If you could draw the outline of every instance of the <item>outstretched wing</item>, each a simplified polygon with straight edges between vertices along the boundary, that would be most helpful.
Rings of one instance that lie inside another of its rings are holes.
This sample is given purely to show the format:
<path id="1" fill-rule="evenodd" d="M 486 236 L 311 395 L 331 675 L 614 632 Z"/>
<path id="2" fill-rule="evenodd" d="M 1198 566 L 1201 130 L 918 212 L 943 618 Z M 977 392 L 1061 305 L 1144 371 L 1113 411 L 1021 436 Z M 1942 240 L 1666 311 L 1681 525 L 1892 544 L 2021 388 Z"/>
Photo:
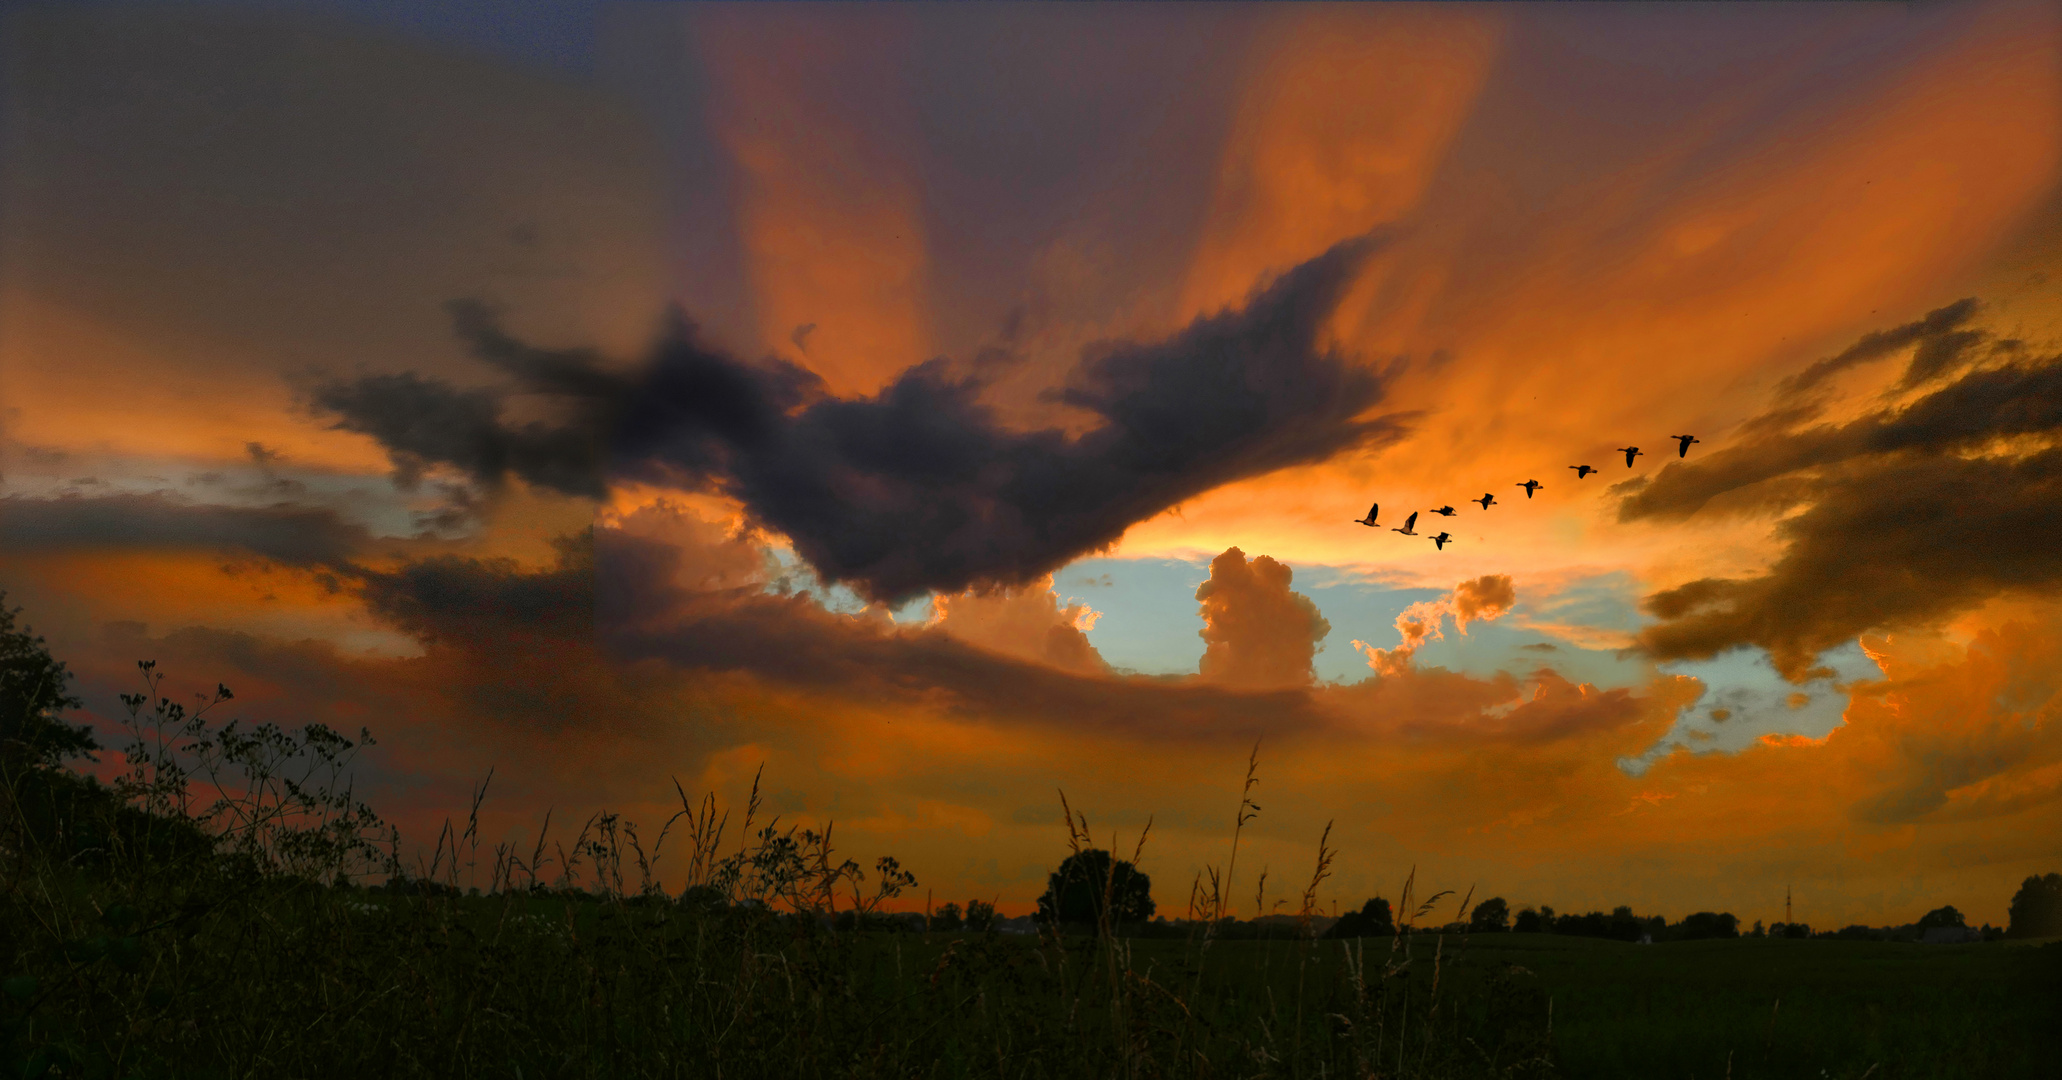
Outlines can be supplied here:
<path id="1" fill-rule="evenodd" d="M 1413 512 L 1406 518 L 1405 529 L 1409 529 L 1413 528 L 1418 517 L 1418 512 Z"/>
<path id="2" fill-rule="evenodd" d="M 1371 521 L 1377 520 L 1378 515 L 1379 503 L 1372 504 L 1366 516 L 1366 520 Z"/>

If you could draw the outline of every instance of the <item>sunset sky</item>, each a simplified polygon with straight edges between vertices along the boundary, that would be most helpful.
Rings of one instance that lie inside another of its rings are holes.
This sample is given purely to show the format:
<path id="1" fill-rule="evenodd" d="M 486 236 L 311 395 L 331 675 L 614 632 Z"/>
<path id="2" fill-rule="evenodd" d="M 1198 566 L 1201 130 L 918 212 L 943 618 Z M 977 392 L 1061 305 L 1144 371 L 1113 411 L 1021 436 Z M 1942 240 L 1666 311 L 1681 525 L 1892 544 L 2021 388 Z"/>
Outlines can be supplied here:
<path id="1" fill-rule="evenodd" d="M 1181 915 L 1195 874 L 1225 860 L 1248 755 L 1258 743 L 1260 813 L 1241 844 L 1237 913 L 1300 895 L 1327 822 L 1340 859 L 1319 897 L 1346 906 L 1417 880 L 1528 904 L 1781 920 L 1786 886 L 1814 927 L 1908 922 L 1944 903 L 1996 925 L 2021 878 L 2062 868 L 2062 13 L 2051 3 L 1669 5 L 779 5 L 326 3 L 14 5 L 0 28 L 0 583 L 72 670 L 104 744 L 146 658 L 183 694 L 227 683 L 239 718 L 373 729 L 360 794 L 424 843 L 492 768 L 487 831 L 505 840 L 609 807 L 655 831 L 686 789 L 740 802 L 763 764 L 768 812 L 835 831 L 861 863 L 892 852 L 939 902 L 978 897 L 1024 913 L 1065 851 L 1058 791 L 1126 854 L 1151 816 L 1143 860 L 1163 914 Z"/>

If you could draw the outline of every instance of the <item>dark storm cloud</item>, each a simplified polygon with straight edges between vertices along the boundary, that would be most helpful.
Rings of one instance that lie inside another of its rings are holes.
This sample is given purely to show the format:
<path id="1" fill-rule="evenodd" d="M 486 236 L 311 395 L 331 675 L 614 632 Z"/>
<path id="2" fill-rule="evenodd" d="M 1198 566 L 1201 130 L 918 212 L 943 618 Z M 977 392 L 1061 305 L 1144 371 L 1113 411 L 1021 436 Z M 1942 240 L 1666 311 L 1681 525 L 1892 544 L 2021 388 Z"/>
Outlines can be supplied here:
<path id="1" fill-rule="evenodd" d="M 1794 681 L 1806 679 L 1816 654 L 1877 627 L 1928 622 L 1967 609 L 2008 590 L 2053 589 L 2062 579 L 2062 451 L 2050 450 L 2022 458 L 1971 458 L 1902 452 L 1843 468 L 1812 485 L 1813 507 L 1781 524 L 1777 534 L 1787 542 L 1784 554 L 1764 576 L 1748 579 L 1701 579 L 1648 597 L 1645 607 L 1664 621 L 1642 632 L 1639 643 L 1661 659 L 1702 658 L 1741 644 L 1767 648 L 1778 670 Z"/>
<path id="2" fill-rule="evenodd" d="M 13 495 L 0 500 L 0 549 L 15 551 L 51 551 L 104 548 L 241 550 L 286 564 L 337 567 L 374 546 L 365 528 L 345 522 L 331 510 L 286 504 L 258 507 L 191 504 L 158 493 L 93 497 L 32 498 Z"/>
<path id="3" fill-rule="evenodd" d="M 1700 512 L 1712 499 L 1776 480 L 1776 500 L 1799 497 L 1801 490 L 1785 483 L 1804 471 L 1855 459 L 1903 451 L 1940 452 L 1973 450 L 1996 438 L 2047 433 L 2062 427 L 2062 356 L 2028 357 L 1971 372 L 1901 407 L 1881 410 L 1841 425 L 1823 424 L 1799 431 L 1785 429 L 1760 433 L 1696 462 L 1672 462 L 1646 484 L 1628 493 L 1619 506 L 1621 522 L 1647 518 L 1680 519 Z M 1933 375 L 1912 376 L 1914 371 L 1939 362 L 1921 345 L 1901 382 L 1923 381 Z"/>
<path id="4" fill-rule="evenodd" d="M 1126 527 L 1216 486 L 1401 436 L 1403 417 L 1362 418 L 1381 401 L 1392 372 L 1367 369 L 1322 343 L 1323 326 L 1379 239 L 1350 240 L 1283 274 L 1240 308 L 1201 318 L 1164 340 L 1093 347 L 1051 397 L 1100 419 L 1085 433 L 1009 430 L 981 399 L 987 377 L 939 359 L 913 366 L 873 398 L 832 399 L 815 375 L 777 358 L 745 363 L 704 344 L 681 318 L 639 372 L 610 372 L 588 351 L 536 349 L 507 337 L 479 307 L 458 307 L 459 326 L 479 356 L 561 410 L 555 422 L 502 420 L 502 394 L 409 375 L 374 376 L 322 388 L 314 403 L 383 443 L 403 470 L 434 462 L 459 468 L 490 484 L 509 474 L 571 494 L 599 495 L 613 475 L 722 490 L 744 502 L 758 523 L 788 536 L 821 576 L 881 600 L 989 583 L 1019 584 L 1118 539 Z"/>
<path id="5" fill-rule="evenodd" d="M 364 603 L 377 615 L 426 643 L 499 641 L 515 634 L 570 640 L 591 639 L 594 631 L 594 569 L 592 540 L 586 534 L 557 540 L 558 558 L 555 567 L 529 573 L 512 559 L 444 555 L 409 562 L 390 572 L 359 568 L 355 573 Z"/>
<path id="6" fill-rule="evenodd" d="M 1962 329 L 1981 307 L 1972 296 L 1927 313 L 1922 319 L 1892 329 L 1872 332 L 1835 356 L 1822 359 L 1778 385 L 1778 399 L 1793 399 L 1807 395 L 1840 372 L 1916 345 L 1918 350 L 1905 378 L 1906 385 L 1912 385 L 1949 367 L 1965 348 L 1979 338 L 1981 333 Z"/>
<path id="7" fill-rule="evenodd" d="M 1658 659 L 1703 658 L 1742 644 L 1766 648 L 1780 672 L 1794 681 L 1809 677 L 1817 653 L 1879 627 L 1932 623 L 2006 592 L 2051 590 L 2062 579 L 2062 452 L 2051 440 L 2062 428 L 2062 355 L 2026 356 L 2016 345 L 1964 326 L 1976 303 L 1963 300 L 1912 324 L 1870 336 L 1783 385 L 1783 397 L 1826 377 L 1845 356 L 1875 358 L 1906 346 L 1914 352 L 1896 388 L 1931 385 L 1957 370 L 1962 374 L 1901 406 L 1799 431 L 1776 422 L 1702 461 L 1672 464 L 1620 503 L 1620 519 L 1686 519 L 1717 504 L 1729 510 L 1808 507 L 1777 526 L 1784 552 L 1767 573 L 1754 578 L 1697 580 L 1647 597 L 1646 608 L 1663 621 L 1641 633 L 1640 644 Z"/>

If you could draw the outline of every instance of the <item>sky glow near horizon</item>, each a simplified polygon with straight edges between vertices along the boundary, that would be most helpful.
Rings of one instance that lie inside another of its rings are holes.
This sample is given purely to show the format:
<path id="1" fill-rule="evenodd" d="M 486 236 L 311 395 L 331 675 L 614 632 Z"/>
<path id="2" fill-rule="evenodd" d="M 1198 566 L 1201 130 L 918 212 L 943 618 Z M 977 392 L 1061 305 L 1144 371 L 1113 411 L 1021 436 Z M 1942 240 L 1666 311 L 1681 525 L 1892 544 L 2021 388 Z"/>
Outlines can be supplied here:
<path id="1" fill-rule="evenodd" d="M 1342 855 L 1324 902 L 1393 893 L 1404 874 L 1525 904 L 1778 918 L 1786 882 L 1814 925 L 1903 922 L 1944 903 L 1997 923 L 2016 883 L 2062 851 L 2062 557 L 2012 541 L 2053 525 L 2062 275 L 2062 16 L 2048 5 L 811 7 L 560 4 L 511 22 L 462 6 L 249 3 L 220 9 L 169 3 L 10 10 L 0 24 L 0 587 L 71 666 L 102 732 L 143 657 L 194 686 L 232 685 L 246 717 L 375 729 L 365 785 L 409 837 L 430 836 L 493 766 L 492 828 L 523 837 L 548 807 L 663 821 L 674 780 L 739 801 L 759 766 L 786 821 L 833 819 L 855 858 L 893 852 L 935 896 L 1027 909 L 1061 852 L 1054 788 L 1126 843 L 1152 817 L 1146 863 L 1164 913 L 1199 868 L 1222 861 L 1246 753 L 1261 746 L 1253 867 L 1295 879 L 1328 820 Z M 651 383 L 669 304 L 695 322 L 698 364 L 775 403 L 756 435 L 676 406 L 677 432 L 625 434 Z M 510 340 L 599 357 L 551 360 L 584 379 L 555 383 L 463 336 L 462 300 L 484 302 Z M 1449 504 L 1449 547 L 1388 531 L 1409 512 Z"/>

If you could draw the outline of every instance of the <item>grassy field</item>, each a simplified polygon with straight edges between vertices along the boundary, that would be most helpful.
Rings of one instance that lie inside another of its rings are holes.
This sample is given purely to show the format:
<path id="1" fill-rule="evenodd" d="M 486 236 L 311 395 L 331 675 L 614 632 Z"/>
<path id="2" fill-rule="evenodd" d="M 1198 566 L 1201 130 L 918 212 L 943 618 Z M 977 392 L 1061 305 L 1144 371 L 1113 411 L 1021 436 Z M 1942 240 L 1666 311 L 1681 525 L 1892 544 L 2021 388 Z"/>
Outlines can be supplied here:
<path id="1" fill-rule="evenodd" d="M 1566 1075 L 1584 1077 L 1860 1076 L 1889 1077 L 2033 1077 L 2062 1075 L 2062 1048 L 2056 1020 L 2062 1017 L 2062 945 L 2033 948 L 2002 944 L 1927 947 L 1905 943 L 1751 939 L 1692 941 L 1639 946 L 1604 940 L 1511 934 L 1474 937 L 1462 967 L 1478 971 L 1513 962 L 1535 972 L 1554 1001 L 1554 1057 Z"/>
<path id="2" fill-rule="evenodd" d="M 258 875 L 232 861 L 136 866 L 123 875 L 17 862 L 0 886 L 0 1059 L 10 1076 L 203 1077 L 1189 1077 L 2053 1077 L 2062 1058 L 2062 944 L 1936 946 L 1867 942 L 1751 939 L 1636 945 L 1587 938 L 1507 934 L 1328 941 L 926 934 L 835 927 L 756 908 L 699 909 L 652 895 L 337 889 Z"/>

